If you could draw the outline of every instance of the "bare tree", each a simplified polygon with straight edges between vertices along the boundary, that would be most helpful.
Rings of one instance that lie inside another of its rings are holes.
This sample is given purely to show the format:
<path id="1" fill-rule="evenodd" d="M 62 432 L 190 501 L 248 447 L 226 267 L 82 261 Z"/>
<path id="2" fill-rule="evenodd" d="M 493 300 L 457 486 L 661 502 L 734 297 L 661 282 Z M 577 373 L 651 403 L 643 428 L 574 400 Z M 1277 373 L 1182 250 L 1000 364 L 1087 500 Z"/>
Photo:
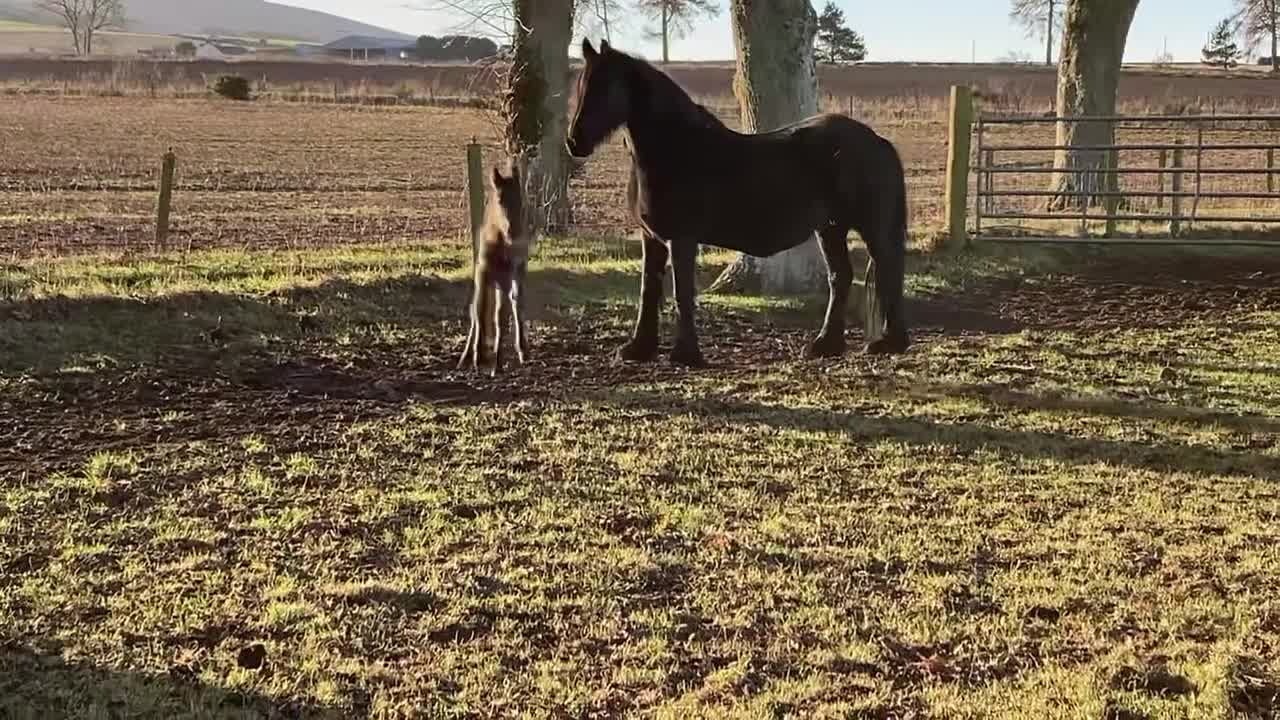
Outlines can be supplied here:
<path id="1" fill-rule="evenodd" d="M 1023 28 L 1030 37 L 1042 37 L 1045 41 L 1045 65 L 1053 65 L 1053 50 L 1055 34 L 1062 28 L 1065 7 L 1067 0 L 1011 0 L 1010 19 Z"/>
<path id="2" fill-rule="evenodd" d="M 694 23 L 700 17 L 716 17 L 721 10 L 716 0 L 636 0 L 636 8 L 650 19 L 658 23 L 658 27 L 650 33 L 662 42 L 662 62 L 669 62 L 670 41 L 673 36 L 681 37 L 691 31 Z"/>
<path id="3" fill-rule="evenodd" d="M 1280 0 L 1235 0 L 1236 4 L 1235 20 L 1239 23 L 1240 32 L 1247 48 L 1252 51 L 1269 39 L 1270 45 L 1271 72 L 1280 74 L 1280 63 L 1276 60 L 1280 52 Z"/>
<path id="4" fill-rule="evenodd" d="M 731 0 L 730 6 L 736 54 L 735 94 L 739 104 L 743 131 L 752 133 L 770 131 L 818 112 L 818 88 L 815 43 L 819 18 L 808 0 Z M 817 288 L 825 276 L 825 265 L 816 236 L 792 249 L 766 258 L 756 258 L 742 253 L 711 286 L 712 291 L 749 291 L 757 287 L 766 293 L 779 294 L 802 292 Z"/>
<path id="5" fill-rule="evenodd" d="M 512 46 L 511 63 L 495 63 L 501 94 L 501 123 L 505 149 L 520 174 L 531 211 L 525 214 L 534 232 L 560 230 L 570 221 L 571 207 L 567 190 L 572 166 L 565 144 L 567 125 L 570 72 L 568 52 L 575 25 L 592 2 L 610 2 L 609 8 L 616 8 L 616 0 L 432 0 L 418 9 L 455 14 L 462 20 L 454 27 L 459 30 L 475 28 Z M 603 4 L 595 4 L 596 9 L 607 12 Z"/>
<path id="6" fill-rule="evenodd" d="M 1140 0 L 1069 0 L 1066 16 L 1061 58 L 1059 63 L 1056 110 L 1058 117 L 1081 116 L 1112 116 L 1115 112 L 1120 71 L 1128 34 Z M 1056 145 L 1067 148 L 1055 152 L 1052 188 L 1058 194 L 1050 201 L 1050 208 L 1061 209 L 1099 203 L 1102 196 L 1093 193 L 1108 189 L 1114 191 L 1118 185 L 1115 174 L 1102 173 L 1108 152 L 1096 148 L 1114 143 L 1114 124 L 1107 121 L 1059 122 Z"/>
<path id="7" fill-rule="evenodd" d="M 92 54 L 94 37 L 101 30 L 118 26 L 124 23 L 125 7 L 124 0 L 34 0 L 34 7 L 38 10 L 57 16 L 71 32 L 76 53 L 86 55 Z"/>

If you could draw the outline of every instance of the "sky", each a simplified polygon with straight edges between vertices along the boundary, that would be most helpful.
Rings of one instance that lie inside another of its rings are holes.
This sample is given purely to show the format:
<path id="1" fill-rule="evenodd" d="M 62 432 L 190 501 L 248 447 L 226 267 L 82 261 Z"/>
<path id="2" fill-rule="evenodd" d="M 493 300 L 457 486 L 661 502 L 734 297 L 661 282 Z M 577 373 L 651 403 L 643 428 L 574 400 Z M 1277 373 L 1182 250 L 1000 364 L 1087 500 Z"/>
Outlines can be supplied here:
<path id="1" fill-rule="evenodd" d="M 856 0 L 836 0 L 851 27 L 865 36 L 871 61 L 970 62 L 994 61 L 1016 53 L 1032 59 L 1044 59 L 1044 40 L 1028 37 L 1008 20 L 1009 0 L 902 0 L 895 2 Z M 1143 0 L 1139 6 L 1126 49 L 1126 62 L 1152 62 L 1166 46 L 1177 62 L 1199 61 L 1201 50 L 1213 25 L 1230 13 L 1234 0 Z M 458 0 L 272 0 L 279 3 L 325 11 L 412 35 L 464 32 L 493 36 L 484 27 L 468 27 L 465 17 L 448 10 L 446 3 L 466 2 Z M 733 58 L 733 44 L 726 10 L 716 18 L 700 21 L 689 36 L 672 41 L 671 60 L 725 60 Z M 625 27 L 613 29 L 614 46 L 652 59 L 660 54 L 659 45 L 646 35 L 647 24 L 643 18 L 632 16 L 625 19 Z"/>

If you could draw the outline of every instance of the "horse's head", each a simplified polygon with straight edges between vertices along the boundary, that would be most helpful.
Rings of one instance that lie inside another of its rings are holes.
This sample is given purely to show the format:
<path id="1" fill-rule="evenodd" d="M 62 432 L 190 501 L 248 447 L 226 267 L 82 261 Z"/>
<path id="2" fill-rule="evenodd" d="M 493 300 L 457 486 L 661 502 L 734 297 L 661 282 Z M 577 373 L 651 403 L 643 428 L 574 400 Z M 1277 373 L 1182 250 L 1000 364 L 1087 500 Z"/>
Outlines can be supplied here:
<path id="1" fill-rule="evenodd" d="M 597 146 L 629 120 L 631 107 L 626 59 L 623 54 L 613 51 L 607 41 L 602 41 L 600 52 L 596 50 L 585 37 L 581 46 L 585 65 L 579 77 L 577 91 L 577 108 L 567 136 L 567 149 L 574 158 L 584 158 L 590 156 Z"/>
<path id="2" fill-rule="evenodd" d="M 493 167 L 490 179 L 490 188 L 492 195 L 488 208 L 486 220 L 509 246 L 529 248 L 529 228 L 524 216 L 524 190 L 518 168 L 513 161 L 509 175 L 504 175 L 500 167 Z"/>

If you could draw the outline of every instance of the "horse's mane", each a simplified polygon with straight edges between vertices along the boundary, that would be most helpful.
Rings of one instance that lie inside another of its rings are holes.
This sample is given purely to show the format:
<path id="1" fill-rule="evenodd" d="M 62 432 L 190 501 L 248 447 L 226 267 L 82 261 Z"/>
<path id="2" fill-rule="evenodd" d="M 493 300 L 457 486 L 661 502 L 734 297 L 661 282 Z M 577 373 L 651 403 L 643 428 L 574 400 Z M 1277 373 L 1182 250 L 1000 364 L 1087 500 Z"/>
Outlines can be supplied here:
<path id="1" fill-rule="evenodd" d="M 645 85 L 651 100 L 662 104 L 664 112 L 677 112 L 694 124 L 722 128 L 727 127 L 711 110 L 693 100 L 686 91 L 667 74 L 648 62 L 621 51 L 613 49 L 609 51 L 623 61 Z"/>

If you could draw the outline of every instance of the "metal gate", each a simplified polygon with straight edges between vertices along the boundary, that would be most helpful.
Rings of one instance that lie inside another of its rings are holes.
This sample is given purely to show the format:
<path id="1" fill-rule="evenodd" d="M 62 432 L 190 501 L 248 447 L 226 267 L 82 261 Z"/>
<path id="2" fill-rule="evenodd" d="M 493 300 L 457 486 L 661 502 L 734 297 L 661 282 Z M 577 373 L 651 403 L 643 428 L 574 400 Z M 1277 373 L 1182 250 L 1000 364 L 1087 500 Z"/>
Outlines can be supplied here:
<path id="1" fill-rule="evenodd" d="M 975 157 L 971 166 L 977 185 L 973 193 L 974 239 L 1003 242 L 1280 245 L 1280 178 L 1275 159 L 1280 146 L 1280 115 L 1225 115 L 1077 116 L 978 116 L 975 126 Z M 1114 129 L 1114 144 L 1071 147 L 1056 145 L 1056 130 L 1061 123 L 1106 123 Z M 1072 167 L 1054 168 L 1054 155 L 1070 150 L 1077 163 Z M 1064 175 L 1070 176 L 1067 192 L 1055 187 Z"/>

